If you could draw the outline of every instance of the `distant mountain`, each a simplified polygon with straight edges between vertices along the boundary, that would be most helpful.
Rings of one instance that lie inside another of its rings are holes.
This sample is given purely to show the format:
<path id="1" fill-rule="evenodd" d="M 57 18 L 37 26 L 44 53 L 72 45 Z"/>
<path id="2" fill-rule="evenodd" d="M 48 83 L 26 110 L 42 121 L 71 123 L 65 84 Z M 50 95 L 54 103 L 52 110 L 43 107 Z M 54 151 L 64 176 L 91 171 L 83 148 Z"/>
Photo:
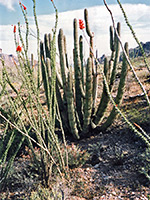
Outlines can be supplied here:
<path id="1" fill-rule="evenodd" d="M 139 46 L 137 46 L 137 47 L 129 49 L 129 54 L 130 58 L 132 58 L 141 57 L 142 55 L 142 54 L 141 50 Z M 146 55 L 146 56 L 150 56 L 150 42 L 149 41 L 145 43 L 140 42 L 142 43 L 141 44 Z M 101 63 L 101 65 L 104 61 L 105 55 L 103 55 L 99 58 L 98 59 L 99 63 Z M 120 58 L 119 60 L 122 61 L 123 53 L 121 53 Z"/>
<path id="2" fill-rule="evenodd" d="M 18 64 L 18 60 L 17 57 L 11 54 L 9 55 L 2 53 L 2 50 L 0 49 L 1 50 L 0 53 L 0 59 L 1 57 L 4 61 L 5 66 L 10 68 L 11 66 L 11 68 L 15 66 L 15 63 Z M 0 70 L 2 67 L 2 63 L 0 60 Z"/>
<path id="3" fill-rule="evenodd" d="M 142 56 L 142 54 L 141 50 L 139 46 L 135 47 L 137 48 L 133 48 L 129 49 L 129 54 L 130 58 L 134 58 Z M 141 41 L 141 44 L 146 55 L 147 56 L 149 56 L 150 54 L 150 42 L 142 43 Z M 120 57 L 120 62 L 122 59 L 122 54 Z"/>
<path id="4" fill-rule="evenodd" d="M 142 53 L 140 47 L 139 46 L 133 49 L 130 49 L 129 52 L 130 57 L 133 58 L 137 57 L 142 56 Z M 141 41 L 141 44 L 145 52 L 146 56 L 149 56 L 150 54 L 150 42 L 142 43 Z"/>
<path id="5" fill-rule="evenodd" d="M 0 47 L 0 60 L 2 58 L 2 60 L 3 60 L 5 65 L 9 72 L 11 69 L 13 71 L 15 69 L 15 65 L 19 65 L 18 59 L 17 56 L 12 55 L 14 54 L 10 54 L 10 55 L 2 53 L 2 49 Z M 35 59 L 34 62 L 34 68 L 37 64 L 37 62 Z M 0 71 L 2 68 L 2 62 L 0 61 Z"/>
<path id="6" fill-rule="evenodd" d="M 17 56 L 15 56 L 11 54 L 10 55 L 2 53 L 2 49 L 0 47 L 0 73 L 2 72 L 3 66 L 1 60 L 1 58 L 4 62 L 4 66 L 5 66 L 8 73 L 10 77 L 12 82 L 16 82 L 20 80 L 20 77 L 18 75 L 18 71 L 16 67 L 16 65 L 18 66 L 19 64 Z M 36 68 L 37 62 L 38 61 L 34 60 L 34 68 Z"/>

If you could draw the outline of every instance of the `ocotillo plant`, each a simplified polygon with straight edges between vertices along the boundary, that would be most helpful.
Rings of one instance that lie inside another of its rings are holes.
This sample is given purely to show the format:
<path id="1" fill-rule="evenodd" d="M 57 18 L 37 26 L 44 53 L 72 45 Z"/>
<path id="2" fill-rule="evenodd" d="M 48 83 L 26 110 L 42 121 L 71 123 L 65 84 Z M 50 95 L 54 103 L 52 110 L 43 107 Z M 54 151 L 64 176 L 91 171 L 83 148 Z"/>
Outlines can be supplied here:
<path id="1" fill-rule="evenodd" d="M 90 29 L 88 19 L 88 13 L 85 8 L 85 18 L 86 30 L 87 34 L 90 38 L 90 55 L 87 62 L 86 67 L 86 75 L 84 74 L 83 57 L 83 47 L 82 36 L 78 37 L 78 24 L 77 19 L 74 19 L 73 25 L 74 45 L 73 53 L 74 63 L 74 68 L 72 69 L 67 67 L 65 54 L 66 54 L 63 31 L 60 28 L 58 39 L 58 43 L 60 59 L 61 78 L 63 83 L 62 87 L 63 91 L 59 89 L 61 89 L 59 85 L 57 85 L 59 95 L 56 96 L 59 100 L 58 102 L 61 112 L 61 116 L 67 115 L 66 121 L 67 125 L 63 128 L 69 127 L 67 131 L 71 132 L 76 139 L 79 139 L 84 133 L 84 135 L 88 133 L 90 127 L 94 128 L 99 125 L 105 113 L 109 101 L 109 97 L 106 90 L 105 83 L 104 85 L 101 100 L 97 109 L 93 103 L 94 95 L 96 95 L 92 92 L 97 90 L 97 85 L 92 83 L 95 81 L 96 74 L 93 59 L 94 58 L 93 51 L 93 35 Z M 104 72 L 107 78 L 109 85 L 110 90 L 112 90 L 114 82 L 119 60 L 119 43 L 117 38 L 114 32 L 112 27 L 110 27 L 110 48 L 112 52 L 111 58 L 109 62 L 105 58 L 104 68 Z M 118 103 L 119 105 L 123 94 L 123 89 L 125 82 L 126 73 L 123 73 L 124 70 L 127 69 L 127 65 L 124 60 L 122 64 L 122 73 L 119 87 L 118 88 L 118 93 L 116 99 L 118 99 Z M 111 123 L 108 123 L 104 128 L 106 129 L 112 122 L 114 118 L 112 115 L 108 118 L 111 118 Z M 119 35 L 120 33 L 120 23 L 118 23 L 117 28 Z M 93 113 L 92 110 L 97 110 Z M 80 28 L 83 29 L 84 25 Z M 126 46 L 126 52 L 127 50 L 127 44 Z M 63 110 L 60 108 L 63 106 Z M 74 76 L 73 72 L 74 70 Z"/>
<path id="2" fill-rule="evenodd" d="M 38 169 L 37 173 L 42 183 L 45 187 L 50 187 L 51 177 L 51 173 L 55 172 L 57 171 L 63 178 L 63 170 L 66 175 L 66 166 L 68 161 L 67 156 L 67 150 L 65 151 L 65 155 L 62 155 L 60 146 L 57 135 L 55 133 L 55 121 L 57 107 L 56 94 L 56 40 L 57 18 L 58 14 L 54 2 L 52 2 L 56 12 L 56 17 L 55 26 L 53 30 L 53 37 L 51 38 L 45 37 L 45 43 L 49 44 L 49 40 L 51 41 L 51 45 L 46 50 L 46 65 L 45 62 L 44 48 L 41 52 L 41 58 L 42 74 L 44 78 L 44 86 L 46 97 L 48 103 L 46 108 L 43 107 L 40 96 L 39 83 L 37 88 L 36 78 L 34 75 L 28 56 L 28 35 L 29 33 L 26 8 L 21 2 L 19 3 L 22 9 L 26 24 L 26 37 L 24 42 L 20 27 L 20 23 L 18 23 L 19 40 L 20 40 L 21 46 L 17 43 L 17 37 L 16 26 L 14 26 L 14 37 L 19 64 L 14 63 L 17 70 L 17 74 L 20 80 L 17 86 L 13 85 L 4 63 L 3 64 L 3 71 L 2 78 L 0 78 L 0 86 L 2 86 L 2 90 L 0 95 L 0 99 L 4 94 L 6 101 L 4 107 L 0 106 L 0 119 L 5 121 L 2 140 L 0 142 L 0 191 L 5 185 L 5 181 L 8 175 L 17 154 L 25 140 L 30 153 L 30 159 L 32 167 L 36 171 Z M 11 88 L 16 97 L 12 97 L 8 90 L 8 86 Z M 35 0 L 33 0 L 33 9 L 35 10 Z M 34 145 L 39 147 L 37 152 Z M 59 116 L 57 114 L 57 119 L 61 121 Z M 41 50 L 43 47 L 42 42 L 41 44 Z M 38 28 L 36 20 L 36 27 Z M 18 140 L 18 135 L 20 136 Z M 64 136 L 63 138 L 65 143 Z M 13 146 L 16 145 L 16 148 Z M 36 15 L 35 11 L 34 15 Z"/>

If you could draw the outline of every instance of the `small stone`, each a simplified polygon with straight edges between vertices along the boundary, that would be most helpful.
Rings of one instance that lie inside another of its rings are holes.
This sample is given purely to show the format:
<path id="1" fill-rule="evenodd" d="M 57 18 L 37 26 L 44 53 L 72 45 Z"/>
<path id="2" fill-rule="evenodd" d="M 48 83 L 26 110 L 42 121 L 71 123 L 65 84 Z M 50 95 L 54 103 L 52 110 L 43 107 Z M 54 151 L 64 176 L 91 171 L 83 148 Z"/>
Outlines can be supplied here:
<path id="1" fill-rule="evenodd" d="M 99 168 L 99 164 L 96 164 L 94 167 L 95 169 L 98 168 Z"/>
<path id="2" fill-rule="evenodd" d="M 112 195 L 116 196 L 116 192 L 114 191 L 113 190 Z"/>

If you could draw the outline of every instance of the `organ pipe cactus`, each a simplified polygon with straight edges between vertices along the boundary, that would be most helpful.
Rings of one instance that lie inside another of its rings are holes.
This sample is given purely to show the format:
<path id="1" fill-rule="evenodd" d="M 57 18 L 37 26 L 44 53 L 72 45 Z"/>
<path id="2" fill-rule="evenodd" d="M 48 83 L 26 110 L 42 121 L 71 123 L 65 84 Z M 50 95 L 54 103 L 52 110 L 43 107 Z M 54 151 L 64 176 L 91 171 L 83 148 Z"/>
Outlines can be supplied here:
<path id="1" fill-rule="evenodd" d="M 92 65 L 93 81 L 93 85 L 92 94 L 93 98 L 92 107 L 94 113 L 96 100 L 97 95 L 98 77 L 97 69 L 95 65 L 94 64 L 93 46 L 94 42 L 94 34 L 90 29 L 90 27 L 88 17 L 88 11 L 86 8 L 84 11 L 84 16 L 86 28 L 86 32 L 90 39 L 90 53 L 89 57 L 90 56 L 92 60 Z"/>
<path id="2" fill-rule="evenodd" d="M 83 56 L 83 39 L 82 35 L 80 35 L 79 42 L 80 50 L 80 54 L 81 66 L 82 80 L 82 84 L 84 89 L 84 69 Z"/>
<path id="3" fill-rule="evenodd" d="M 72 76 L 71 72 L 68 72 L 68 76 L 67 91 L 67 101 L 68 115 L 69 123 L 71 130 L 72 133 L 75 138 L 79 139 L 79 136 L 77 126 L 76 118 L 75 113 L 74 100 L 73 96 L 74 96 L 72 88 Z"/>
<path id="4" fill-rule="evenodd" d="M 78 32 L 78 26 L 77 19 L 74 19 L 74 25 L 73 23 L 74 27 L 74 68 L 75 84 L 75 93 L 76 105 L 77 111 L 79 118 L 79 119 L 82 125 L 83 119 L 83 98 L 85 95 L 83 89 L 82 81 L 81 70 L 81 63 L 79 49 Z"/>
<path id="5" fill-rule="evenodd" d="M 87 63 L 86 78 L 86 92 L 85 96 L 84 109 L 84 114 L 83 129 L 83 133 L 86 133 L 88 130 L 90 125 L 92 110 L 92 67 L 91 69 L 92 61 L 90 57 L 89 56 Z"/>
<path id="6" fill-rule="evenodd" d="M 90 29 L 88 18 L 88 13 L 86 8 L 84 14 L 85 19 L 86 31 L 87 34 L 90 38 L 90 48 L 89 57 L 85 66 L 83 63 L 83 37 L 81 36 L 78 37 L 78 26 L 77 19 L 74 19 L 73 26 L 73 31 L 74 45 L 73 54 L 74 68 L 68 64 L 66 44 L 66 39 L 61 28 L 59 31 L 58 38 L 58 43 L 60 66 L 60 71 L 56 70 L 57 81 L 56 82 L 56 95 L 62 121 L 63 127 L 66 133 L 68 132 L 72 134 L 76 139 L 80 139 L 80 137 L 87 135 L 91 128 L 96 128 L 97 126 L 101 126 L 102 130 L 106 129 L 113 121 L 116 114 L 115 108 L 113 109 L 105 123 L 102 126 L 100 125 L 105 113 L 108 106 L 109 100 L 109 96 L 106 89 L 105 83 L 103 83 L 103 89 L 99 105 L 95 106 L 95 101 L 96 95 L 98 91 L 97 86 L 97 80 L 98 74 L 96 70 L 99 65 L 94 62 L 93 38 L 93 34 Z M 119 55 L 120 49 L 119 42 L 114 32 L 112 27 L 110 27 L 110 41 L 111 57 L 109 61 L 106 57 L 104 63 L 104 73 L 106 77 L 109 87 L 110 91 L 112 91 L 116 75 L 119 59 Z M 127 64 L 125 56 L 122 63 L 122 70 L 121 74 L 120 81 L 116 98 L 116 104 L 120 105 L 123 94 L 123 91 L 125 83 L 125 79 L 127 71 Z M 43 75 L 43 82 L 44 80 L 44 75 L 48 76 L 48 65 L 45 61 L 42 63 Z M 45 60 L 48 62 L 50 57 L 43 53 L 44 49 L 41 44 L 41 57 L 42 61 Z M 45 52 L 50 50 L 50 41 L 48 47 L 48 42 L 47 35 L 45 35 Z M 117 25 L 117 30 L 120 36 L 120 22 Z M 127 43 L 125 46 L 126 51 L 128 51 Z M 43 57 L 45 56 L 48 57 L 48 60 Z M 45 84 L 45 88 L 48 89 L 48 88 Z M 94 61 L 98 62 L 97 60 Z"/>
<path id="7" fill-rule="evenodd" d="M 128 64 L 124 54 L 123 55 L 122 69 L 121 71 L 120 80 L 117 93 L 115 100 L 116 106 L 119 106 L 121 103 L 123 95 L 125 83 L 125 78 L 127 74 Z M 101 130 L 105 130 L 107 127 L 111 125 L 117 113 L 116 109 L 115 108 L 114 106 L 113 109 L 107 119 L 105 123 L 102 125 Z M 128 43 L 125 43 L 125 47 L 124 47 L 127 54 L 128 55 L 129 55 L 128 48 Z"/>
<path id="8" fill-rule="evenodd" d="M 110 48 L 112 52 L 111 54 L 111 58 L 108 65 L 107 61 L 105 59 L 104 66 L 104 73 L 107 78 L 107 80 L 109 83 L 109 88 L 111 92 L 112 88 L 112 87 L 114 83 L 116 72 L 119 60 L 119 51 L 120 47 L 119 42 L 116 36 L 113 32 L 113 29 L 111 25 L 110 30 Z M 105 85 L 103 87 L 103 91 L 101 100 L 95 115 L 93 121 L 95 125 L 98 125 L 102 120 L 104 116 L 104 114 L 107 108 L 109 100 Z M 120 36 L 120 23 L 118 23 L 117 26 L 117 30 Z"/>

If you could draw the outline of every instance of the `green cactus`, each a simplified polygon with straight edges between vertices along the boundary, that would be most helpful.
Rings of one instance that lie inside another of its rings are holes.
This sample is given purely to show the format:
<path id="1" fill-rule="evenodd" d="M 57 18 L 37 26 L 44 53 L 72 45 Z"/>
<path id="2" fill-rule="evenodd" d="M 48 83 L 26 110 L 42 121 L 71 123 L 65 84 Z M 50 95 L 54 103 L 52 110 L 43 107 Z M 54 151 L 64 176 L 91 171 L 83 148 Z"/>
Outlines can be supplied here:
<path id="1" fill-rule="evenodd" d="M 83 57 L 83 37 L 84 36 L 80 35 L 79 42 L 80 53 L 81 67 L 82 80 L 83 90 L 84 88 L 84 70 Z"/>
<path id="2" fill-rule="evenodd" d="M 114 83 L 116 72 L 119 61 L 119 57 L 120 53 L 119 54 L 120 45 L 118 40 L 116 36 L 117 35 L 113 33 L 113 29 L 114 28 L 110 27 L 110 48 L 112 52 L 110 61 L 109 62 L 109 66 L 108 64 L 106 60 L 105 59 L 104 66 L 104 73 L 106 77 L 107 75 L 107 80 L 109 84 L 109 88 L 111 92 Z M 96 112 L 96 116 L 95 114 L 93 122 L 96 126 L 97 125 L 101 122 L 103 118 L 108 105 L 109 99 L 108 94 L 107 94 L 105 85 L 104 84 L 102 96 L 100 103 Z M 121 27 L 119 22 L 117 25 L 117 30 L 120 36 Z"/>
<path id="3" fill-rule="evenodd" d="M 92 67 L 91 58 L 88 58 L 86 72 L 86 93 L 85 97 L 84 110 L 84 114 L 83 129 L 83 133 L 87 133 L 89 129 L 90 125 L 92 110 Z"/>
<path id="4" fill-rule="evenodd" d="M 103 84 L 103 90 L 100 102 L 96 109 L 95 103 L 97 94 L 97 65 L 99 64 L 94 65 L 93 44 L 93 34 L 90 29 L 88 19 L 88 12 L 85 8 L 84 14 L 87 34 L 90 38 L 90 52 L 89 57 L 87 62 L 86 73 L 86 79 L 84 79 L 83 53 L 83 39 L 81 35 L 78 39 L 77 21 L 78 20 L 74 19 L 74 55 L 74 82 L 70 80 L 72 80 L 72 73 L 68 67 L 68 76 L 69 77 L 65 78 L 66 82 L 63 81 L 63 85 L 65 84 L 67 88 L 63 87 L 63 91 L 66 95 L 67 102 L 66 103 L 62 100 L 66 107 L 65 111 L 61 111 L 67 113 L 68 119 L 68 123 L 71 130 L 70 131 L 76 139 L 79 139 L 81 135 L 86 135 L 88 132 L 90 127 L 93 128 L 97 127 L 102 120 L 105 114 L 109 101 L 109 96 L 108 96 L 105 84 Z M 106 57 L 104 63 L 104 73 L 107 79 L 109 86 L 110 91 L 112 90 L 116 74 L 118 64 L 119 60 L 119 51 L 120 47 L 119 42 L 114 32 L 112 27 L 110 27 L 110 47 L 112 54 L 109 62 Z M 60 65 L 62 69 L 66 66 L 65 59 L 66 49 L 66 45 L 63 41 L 63 34 L 58 37 L 59 50 L 60 58 Z M 122 87 L 119 85 L 117 98 L 119 102 L 122 96 L 123 92 L 123 84 L 125 83 L 125 79 L 126 73 L 122 73 L 120 83 Z M 120 22 L 117 25 L 117 30 L 120 36 Z M 62 72 L 62 81 L 64 77 Z M 122 69 L 125 65 L 123 62 Z M 59 36 L 62 31 L 60 29 Z M 85 93 L 84 90 L 84 84 L 85 86 Z"/>
<path id="5" fill-rule="evenodd" d="M 34 57 L 32 53 L 31 56 L 31 66 L 33 70 L 34 64 Z"/>
<path id="6" fill-rule="evenodd" d="M 117 93 L 115 100 L 116 106 L 117 104 L 118 108 L 121 103 L 124 91 L 125 82 L 126 74 L 127 76 L 128 63 L 124 54 L 123 55 L 122 69 L 121 72 L 120 80 Z M 105 123 L 101 126 L 101 130 L 106 130 L 112 123 L 117 114 L 117 112 L 114 106 L 113 109 L 110 114 Z M 127 54 L 128 55 L 129 55 L 128 46 L 128 42 L 127 44 L 126 42 L 124 47 Z"/>
<path id="7" fill-rule="evenodd" d="M 66 62 L 66 67 L 69 68 L 68 58 L 67 51 L 66 38 L 64 35 L 64 49 Z"/>
<path id="8" fill-rule="evenodd" d="M 116 35 L 116 34 L 113 35 L 115 36 L 109 39 L 114 40 L 109 42 L 112 44 L 112 42 L 114 47 L 111 48 L 113 49 L 111 59 L 114 60 L 113 65 L 113 67 L 110 80 L 110 84 L 109 86 L 111 91 L 112 89 L 115 78 L 117 66 L 119 61 L 120 51 L 120 44 L 118 39 Z M 120 37 L 121 28 L 121 24 L 119 23 L 117 23 L 117 31 Z M 115 56 L 114 53 L 114 49 L 115 51 Z"/>
<path id="9" fill-rule="evenodd" d="M 86 25 L 86 31 L 88 36 L 92 38 L 93 36 L 93 34 L 90 29 L 89 24 L 88 15 L 88 11 L 86 8 L 84 11 L 84 17 Z"/>
<path id="10" fill-rule="evenodd" d="M 65 55 L 64 40 L 63 30 L 61 29 L 59 30 L 58 41 L 59 52 L 60 58 L 61 75 L 63 84 L 64 94 L 65 96 L 66 88 L 66 64 Z"/>
<path id="11" fill-rule="evenodd" d="M 56 92 L 57 102 L 59 107 L 59 111 L 60 113 L 61 119 L 63 126 L 63 128 L 65 132 L 69 132 L 70 130 L 68 117 L 68 113 L 66 112 L 67 108 L 67 104 L 66 106 L 65 104 L 62 97 L 61 92 L 61 90 L 59 86 L 58 80 L 56 80 Z M 57 125 L 55 126 L 59 127 L 60 122 L 59 122 L 55 124 Z"/>
<path id="12" fill-rule="evenodd" d="M 103 90 L 101 100 L 99 104 L 98 108 L 94 117 L 93 122 L 96 126 L 101 122 L 104 116 L 104 114 L 107 108 L 109 100 L 108 94 L 107 93 L 105 84 L 103 82 Z M 108 60 L 106 57 L 104 60 L 104 74 L 107 78 L 108 76 Z M 108 79 L 107 80 L 108 82 Z"/>
<path id="13" fill-rule="evenodd" d="M 49 58 L 50 58 L 50 44 L 48 36 L 48 34 L 45 34 L 44 37 L 45 49 L 46 57 Z"/>
<path id="14" fill-rule="evenodd" d="M 113 53 L 115 51 L 114 40 L 114 33 L 113 26 L 110 26 L 110 48 Z"/>
<path id="15" fill-rule="evenodd" d="M 45 60 L 44 51 L 44 45 L 42 41 L 40 43 L 40 48 L 41 64 L 42 79 L 43 81 L 45 94 L 47 102 L 48 108 L 50 111 L 50 106 L 51 100 L 50 102 L 50 97 L 51 79 L 50 81 L 51 77 L 51 71 L 50 60 L 48 56 Z"/>
<path id="16" fill-rule="evenodd" d="M 85 97 L 85 92 L 84 94 L 82 83 L 81 66 L 81 62 L 79 54 L 79 49 L 78 32 L 78 28 L 77 19 L 74 19 L 74 68 L 75 84 L 75 93 L 76 105 L 77 111 L 79 118 L 79 119 L 82 124 L 83 120 L 83 97 Z"/>
<path id="17" fill-rule="evenodd" d="M 50 52 L 52 49 L 52 34 L 50 32 L 48 35 L 49 46 Z M 51 59 L 51 54 L 50 57 Z"/>
<path id="18" fill-rule="evenodd" d="M 75 114 L 75 110 L 74 101 L 72 87 L 72 76 L 71 78 L 72 74 L 69 72 L 68 71 L 68 76 L 67 91 L 67 101 L 68 115 L 69 123 L 71 130 L 71 132 L 76 139 L 79 139 L 80 138 L 78 134 L 77 124 Z"/>
<path id="19" fill-rule="evenodd" d="M 87 59 L 87 63 L 85 68 L 83 61 L 83 36 L 78 37 L 78 28 L 77 19 L 74 19 L 73 25 L 74 31 L 73 30 L 74 42 L 73 56 L 74 64 L 74 68 L 70 67 L 68 61 L 66 43 L 66 39 L 61 28 L 59 31 L 58 38 L 58 43 L 60 66 L 60 72 L 56 68 L 56 95 L 63 127 L 65 131 L 71 133 L 75 139 L 86 136 L 90 129 L 91 128 L 96 128 L 100 123 L 102 121 L 106 111 L 110 98 L 107 92 L 107 88 L 104 81 L 103 86 L 103 90 L 100 102 L 98 106 L 95 105 L 97 94 L 98 89 L 97 88 L 98 83 L 97 80 L 98 75 L 97 71 L 98 63 L 94 64 L 93 41 L 93 34 L 90 29 L 88 19 L 88 12 L 85 8 L 84 14 L 86 27 L 86 34 L 90 37 L 90 41 L 89 58 Z M 110 27 L 110 41 L 111 57 L 109 61 L 105 57 L 104 66 L 104 74 L 107 80 L 109 87 L 110 92 L 113 87 L 119 60 L 119 53 L 120 47 L 119 42 L 114 32 L 112 27 Z M 44 85 L 45 90 L 49 90 L 51 94 L 51 78 L 53 74 L 53 70 L 51 62 L 51 54 L 52 56 L 51 47 L 52 43 L 49 35 L 45 34 L 45 54 L 44 49 L 42 42 L 41 45 L 41 59 L 42 73 Z M 116 98 L 116 103 L 119 105 L 121 102 L 127 69 L 127 63 L 124 57 L 122 69 L 118 91 Z M 103 129 L 112 123 L 114 118 L 116 115 L 116 111 L 112 110 L 108 119 L 102 126 L 102 130 Z M 120 36 L 120 22 L 117 25 L 117 30 Z M 47 101 L 53 100 L 49 97 L 48 92 L 46 92 Z M 85 78 L 84 69 L 86 68 L 86 76 Z M 50 103 L 46 102 L 49 106 L 50 108 Z M 127 43 L 125 47 L 127 50 Z"/>
<path id="20" fill-rule="evenodd" d="M 84 11 L 84 16 L 86 28 L 86 32 L 87 34 L 90 38 L 90 56 L 92 60 L 92 66 L 93 80 L 93 84 L 92 95 L 93 99 L 92 108 L 94 114 L 95 108 L 96 99 L 97 95 L 98 79 L 96 67 L 94 64 L 94 57 L 93 53 L 94 53 L 93 49 L 94 43 L 94 35 L 92 31 L 90 29 L 88 17 L 88 11 L 86 8 Z"/>

